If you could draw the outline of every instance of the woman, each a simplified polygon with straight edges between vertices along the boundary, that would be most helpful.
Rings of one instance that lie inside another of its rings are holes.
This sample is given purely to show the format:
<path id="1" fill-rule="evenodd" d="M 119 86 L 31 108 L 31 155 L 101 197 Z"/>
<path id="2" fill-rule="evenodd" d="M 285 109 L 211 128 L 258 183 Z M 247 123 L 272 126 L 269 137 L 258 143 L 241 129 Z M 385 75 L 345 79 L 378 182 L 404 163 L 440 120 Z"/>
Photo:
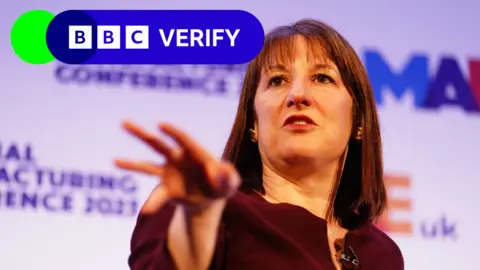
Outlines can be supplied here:
<path id="1" fill-rule="evenodd" d="M 236 118 L 222 158 L 218 160 L 182 131 L 168 124 L 160 124 L 159 129 L 178 143 L 176 147 L 169 146 L 158 137 L 145 131 L 131 123 L 124 123 L 126 130 L 153 148 L 165 158 L 165 165 L 123 160 L 115 161 L 118 167 L 161 177 L 162 181 L 154 190 L 143 207 L 133 234 L 129 264 L 132 269 L 226 269 L 230 270 L 257 269 L 345 269 L 390 270 L 403 269 L 403 258 L 398 247 L 391 239 L 372 224 L 382 213 L 386 206 L 386 193 L 382 178 L 382 164 L 380 132 L 374 100 L 366 72 L 352 47 L 335 30 L 323 23 L 312 20 L 302 20 L 293 25 L 276 28 L 267 35 L 263 51 L 248 65 Z"/>

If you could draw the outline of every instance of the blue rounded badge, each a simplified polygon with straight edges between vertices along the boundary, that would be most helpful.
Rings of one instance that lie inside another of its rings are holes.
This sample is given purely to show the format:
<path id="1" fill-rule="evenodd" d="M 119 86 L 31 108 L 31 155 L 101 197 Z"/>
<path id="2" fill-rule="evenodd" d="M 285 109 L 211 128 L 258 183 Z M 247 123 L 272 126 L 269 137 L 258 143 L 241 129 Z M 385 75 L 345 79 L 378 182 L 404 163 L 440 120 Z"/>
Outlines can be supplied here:
<path id="1" fill-rule="evenodd" d="M 47 32 L 47 44 L 51 52 L 57 60 L 69 64 L 225 64 L 242 64 L 250 61 L 257 56 L 263 47 L 264 39 L 264 30 L 259 20 L 253 14 L 239 10 L 82 10 L 70 10 L 58 14 L 49 25 Z"/>

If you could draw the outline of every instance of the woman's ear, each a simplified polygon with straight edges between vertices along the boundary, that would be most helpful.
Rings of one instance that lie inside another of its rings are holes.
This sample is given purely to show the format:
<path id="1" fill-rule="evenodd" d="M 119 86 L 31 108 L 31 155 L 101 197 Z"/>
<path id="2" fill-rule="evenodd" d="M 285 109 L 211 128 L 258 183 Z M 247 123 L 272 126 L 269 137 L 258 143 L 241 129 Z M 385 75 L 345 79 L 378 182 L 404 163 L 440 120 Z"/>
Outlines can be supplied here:
<path id="1" fill-rule="evenodd" d="M 249 129 L 250 133 L 250 138 L 252 142 L 256 143 L 258 140 L 257 129 L 258 131 L 256 121 L 254 124 L 254 127 Z"/>

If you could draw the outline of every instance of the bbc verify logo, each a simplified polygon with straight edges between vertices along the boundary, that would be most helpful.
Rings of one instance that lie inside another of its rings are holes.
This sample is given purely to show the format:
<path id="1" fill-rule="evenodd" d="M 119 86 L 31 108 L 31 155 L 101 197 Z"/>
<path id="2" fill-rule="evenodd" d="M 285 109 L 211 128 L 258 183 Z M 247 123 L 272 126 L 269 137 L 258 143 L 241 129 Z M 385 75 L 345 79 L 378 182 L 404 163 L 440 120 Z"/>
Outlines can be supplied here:
<path id="1" fill-rule="evenodd" d="M 160 46 L 165 47 L 175 46 L 178 47 L 214 47 L 221 46 L 223 42 L 228 42 L 226 46 L 235 47 L 235 42 L 241 29 L 207 29 L 203 30 L 199 29 L 172 29 L 168 30 L 162 29 L 158 29 L 161 43 Z M 122 32 L 121 26 L 97 26 L 97 40 L 96 49 L 121 49 L 123 40 L 125 49 L 149 49 L 149 25 L 138 26 L 128 25 L 124 29 L 125 36 L 122 40 Z M 93 49 L 93 31 L 92 26 L 69 26 L 69 49 Z"/>
<path id="2" fill-rule="evenodd" d="M 97 40 L 96 49 L 121 49 L 121 26 L 97 26 Z M 69 49 L 93 49 L 93 26 L 69 26 Z M 149 26 L 125 26 L 125 36 L 128 37 L 124 39 L 126 49 L 149 49 Z"/>
<path id="3" fill-rule="evenodd" d="M 43 16 L 41 23 L 45 25 L 46 33 L 38 33 L 39 37 L 46 37 L 47 48 L 42 48 L 44 53 L 48 52 L 53 58 L 41 61 L 33 61 L 31 57 L 25 57 L 26 53 L 16 50 L 17 55 L 26 61 L 32 63 L 45 63 L 56 59 L 67 64 L 150 64 L 154 65 L 165 64 L 195 64 L 199 65 L 212 64 L 243 64 L 252 60 L 262 50 L 264 39 L 264 31 L 262 25 L 256 17 L 248 12 L 236 10 L 102 10 L 69 10 L 55 16 L 47 12 L 48 16 Z M 24 23 L 21 19 L 27 16 L 31 25 L 38 24 L 39 19 L 26 12 L 15 24 Z M 37 42 L 45 44 L 45 39 Z M 25 31 L 18 34 L 25 36 Z"/>

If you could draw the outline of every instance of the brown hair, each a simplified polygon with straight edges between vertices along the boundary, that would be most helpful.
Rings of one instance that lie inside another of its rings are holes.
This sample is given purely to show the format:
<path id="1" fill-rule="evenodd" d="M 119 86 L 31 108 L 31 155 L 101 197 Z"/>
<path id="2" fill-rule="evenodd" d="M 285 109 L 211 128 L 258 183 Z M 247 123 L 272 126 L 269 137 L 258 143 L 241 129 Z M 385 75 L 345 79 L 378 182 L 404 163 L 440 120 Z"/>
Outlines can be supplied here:
<path id="1" fill-rule="evenodd" d="M 262 164 L 257 144 L 251 141 L 249 129 L 253 127 L 255 118 L 254 101 L 262 70 L 275 61 L 292 60 L 293 54 L 293 41 L 296 36 L 303 36 L 311 48 L 316 57 L 321 56 L 331 60 L 338 68 L 343 82 L 347 88 L 353 100 L 353 122 L 352 131 L 355 135 L 357 128 L 361 126 L 363 130 L 362 140 L 358 141 L 352 135 L 348 145 L 348 150 L 343 167 L 338 173 L 337 182 L 332 193 L 327 217 L 337 219 L 343 226 L 349 226 L 352 217 L 356 217 L 354 221 L 376 220 L 382 213 L 386 207 L 386 192 L 383 180 L 383 169 L 380 131 L 374 97 L 368 76 L 358 56 L 348 42 L 335 30 L 326 24 L 318 21 L 305 19 L 297 22 L 292 25 L 277 27 L 266 35 L 263 49 L 257 57 L 248 64 L 235 120 L 223 154 L 223 159 L 231 161 L 235 166 L 244 180 L 242 188 L 252 189 L 264 193 L 262 177 Z"/>

